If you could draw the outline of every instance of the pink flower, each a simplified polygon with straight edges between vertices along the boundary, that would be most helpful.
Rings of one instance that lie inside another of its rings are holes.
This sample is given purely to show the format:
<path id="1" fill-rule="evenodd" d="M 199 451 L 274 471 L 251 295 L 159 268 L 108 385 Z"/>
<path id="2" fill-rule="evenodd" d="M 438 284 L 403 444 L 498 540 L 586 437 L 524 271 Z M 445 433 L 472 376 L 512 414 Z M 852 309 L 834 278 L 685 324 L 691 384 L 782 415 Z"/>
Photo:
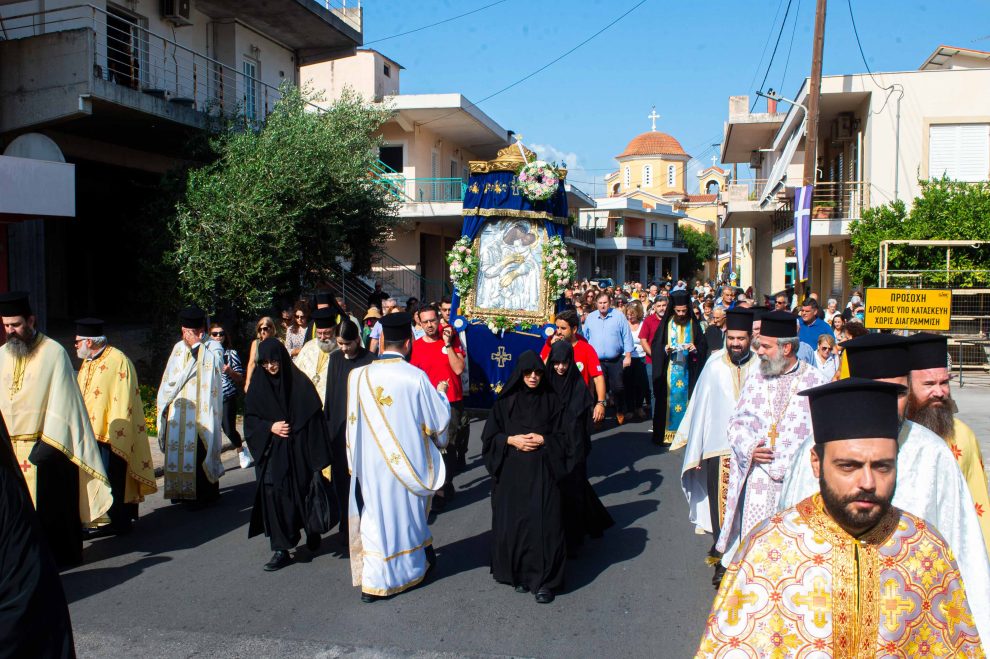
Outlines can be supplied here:
<path id="1" fill-rule="evenodd" d="M 465 266 L 465 267 L 462 268 L 462 272 L 466 274 L 467 273 L 469 272 L 469 268 Z"/>

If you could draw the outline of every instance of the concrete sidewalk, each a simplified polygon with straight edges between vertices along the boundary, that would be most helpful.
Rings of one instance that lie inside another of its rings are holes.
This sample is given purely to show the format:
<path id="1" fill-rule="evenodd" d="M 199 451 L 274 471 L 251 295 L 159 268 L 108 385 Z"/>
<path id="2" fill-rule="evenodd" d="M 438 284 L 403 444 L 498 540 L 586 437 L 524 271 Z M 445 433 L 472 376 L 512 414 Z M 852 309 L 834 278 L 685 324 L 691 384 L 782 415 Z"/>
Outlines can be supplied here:
<path id="1" fill-rule="evenodd" d="M 164 473 L 163 468 L 165 456 L 160 449 L 157 436 L 149 436 L 149 441 L 156 479 L 163 477 Z M 233 451 L 234 447 L 225 434 L 222 446 L 222 454 Z M 243 417 L 237 416 L 236 427 L 243 438 Z"/>

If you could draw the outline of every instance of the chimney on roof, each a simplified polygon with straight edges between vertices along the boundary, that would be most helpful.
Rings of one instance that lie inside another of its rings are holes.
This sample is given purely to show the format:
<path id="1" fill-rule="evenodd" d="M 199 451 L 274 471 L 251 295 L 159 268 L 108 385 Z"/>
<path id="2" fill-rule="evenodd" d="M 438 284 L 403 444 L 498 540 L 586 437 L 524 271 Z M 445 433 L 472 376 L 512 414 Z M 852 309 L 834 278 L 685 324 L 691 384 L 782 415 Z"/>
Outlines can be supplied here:
<path id="1" fill-rule="evenodd" d="M 775 93 L 773 89 L 769 89 L 767 96 L 767 113 L 773 114 L 777 112 L 777 101 L 774 97 Z"/>

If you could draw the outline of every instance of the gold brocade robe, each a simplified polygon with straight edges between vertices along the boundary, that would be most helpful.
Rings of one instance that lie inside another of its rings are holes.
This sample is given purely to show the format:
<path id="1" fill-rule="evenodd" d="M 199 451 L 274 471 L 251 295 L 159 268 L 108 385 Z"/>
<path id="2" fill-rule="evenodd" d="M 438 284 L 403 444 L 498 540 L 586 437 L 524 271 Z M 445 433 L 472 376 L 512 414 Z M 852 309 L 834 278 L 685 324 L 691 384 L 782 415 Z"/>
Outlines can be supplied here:
<path id="1" fill-rule="evenodd" d="M 19 463 L 33 500 L 36 496 L 36 469 L 27 459 L 38 440 L 63 453 L 79 470 L 79 511 L 81 523 L 91 523 L 101 517 L 110 507 L 112 499 L 109 483 L 82 397 L 73 376 L 73 370 L 67 353 L 59 344 L 39 333 L 31 352 L 23 359 L 16 358 L 8 345 L 0 346 L 0 407 Z"/>
<path id="2" fill-rule="evenodd" d="M 946 441 L 959 465 L 973 499 L 977 515 L 988 552 L 990 556 L 990 494 L 983 460 L 978 441 L 970 427 L 956 417 L 954 421 L 954 436 Z"/>
<path id="3" fill-rule="evenodd" d="M 329 356 L 337 349 L 336 342 L 332 343 L 332 350 L 326 353 L 321 350 L 317 339 L 311 339 L 305 343 L 303 347 L 293 360 L 294 365 L 301 370 L 314 385 L 325 408 L 325 398 L 327 389 L 326 382 L 329 360 Z"/>
<path id="4" fill-rule="evenodd" d="M 696 656 L 700 658 L 731 657 L 985 657 L 953 554 L 939 533 L 922 519 L 892 507 L 874 528 L 858 539 L 847 534 L 824 510 L 821 496 L 817 494 L 777 514 L 756 527 L 741 547 L 722 581 Z"/>
<path id="5" fill-rule="evenodd" d="M 137 503 L 143 501 L 145 496 L 157 491 L 152 460 L 136 372 L 132 363 L 121 350 L 108 346 L 94 359 L 84 361 L 78 374 L 78 381 L 97 442 L 107 444 L 111 451 L 127 463 L 127 474 L 124 498 L 124 503 Z"/>

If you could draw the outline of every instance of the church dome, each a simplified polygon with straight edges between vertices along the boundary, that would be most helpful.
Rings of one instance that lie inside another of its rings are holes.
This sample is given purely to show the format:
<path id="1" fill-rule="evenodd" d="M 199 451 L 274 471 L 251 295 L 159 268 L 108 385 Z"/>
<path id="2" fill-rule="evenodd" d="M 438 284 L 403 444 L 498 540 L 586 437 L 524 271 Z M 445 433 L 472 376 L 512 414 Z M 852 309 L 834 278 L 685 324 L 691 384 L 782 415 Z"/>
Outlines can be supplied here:
<path id="1" fill-rule="evenodd" d="M 624 151 L 615 158 L 619 159 L 631 156 L 643 156 L 666 155 L 688 156 L 680 144 L 672 135 L 657 131 L 648 131 L 637 136 L 630 141 Z"/>

